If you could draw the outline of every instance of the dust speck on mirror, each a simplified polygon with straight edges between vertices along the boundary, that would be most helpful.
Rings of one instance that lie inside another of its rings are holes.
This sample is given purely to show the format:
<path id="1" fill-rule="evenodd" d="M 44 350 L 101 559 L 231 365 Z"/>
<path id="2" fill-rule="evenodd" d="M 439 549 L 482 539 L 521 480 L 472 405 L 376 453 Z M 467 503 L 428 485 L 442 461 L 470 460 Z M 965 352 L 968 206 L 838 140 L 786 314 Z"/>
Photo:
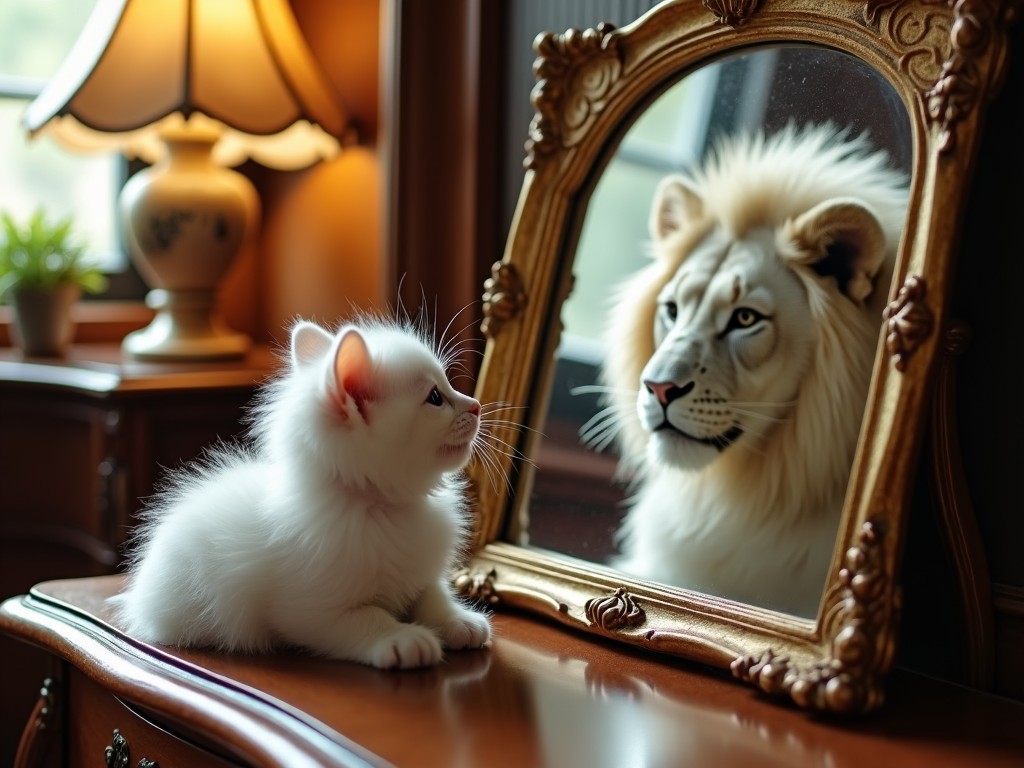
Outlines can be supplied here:
<path id="1" fill-rule="evenodd" d="M 631 575 L 803 616 L 816 615 L 832 556 L 870 379 L 886 295 L 903 225 L 912 148 L 909 118 L 898 95 L 880 75 L 850 55 L 818 47 L 796 46 L 743 52 L 702 67 L 663 91 L 627 130 L 589 196 L 572 262 L 573 290 L 561 309 L 562 328 L 550 374 L 551 387 L 528 498 L 520 497 L 514 541 L 620 569 Z"/>

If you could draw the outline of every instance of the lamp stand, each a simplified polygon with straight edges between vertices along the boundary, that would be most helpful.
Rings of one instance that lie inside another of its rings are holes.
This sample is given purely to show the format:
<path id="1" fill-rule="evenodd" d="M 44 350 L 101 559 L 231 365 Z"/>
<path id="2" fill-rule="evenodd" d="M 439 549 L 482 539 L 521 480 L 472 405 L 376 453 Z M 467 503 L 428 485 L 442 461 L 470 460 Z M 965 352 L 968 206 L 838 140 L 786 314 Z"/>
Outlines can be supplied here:
<path id="1" fill-rule="evenodd" d="M 244 357 L 251 344 L 249 337 L 227 327 L 215 315 L 216 289 L 258 218 L 260 206 L 255 188 L 244 175 L 216 164 L 210 155 L 218 137 L 213 132 L 182 129 L 162 135 L 168 150 L 165 160 L 131 177 L 121 193 L 121 213 L 132 258 L 150 289 L 146 303 L 157 312 L 150 325 L 125 337 L 122 349 L 133 357 L 154 360 L 211 360 Z"/>

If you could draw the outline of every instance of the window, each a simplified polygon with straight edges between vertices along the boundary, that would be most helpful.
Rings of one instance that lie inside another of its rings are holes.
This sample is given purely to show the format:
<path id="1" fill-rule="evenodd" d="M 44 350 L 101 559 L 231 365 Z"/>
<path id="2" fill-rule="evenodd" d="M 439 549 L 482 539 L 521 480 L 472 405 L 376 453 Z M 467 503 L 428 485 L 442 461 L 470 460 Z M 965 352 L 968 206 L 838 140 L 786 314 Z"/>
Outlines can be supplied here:
<path id="1" fill-rule="evenodd" d="M 75 230 L 85 242 L 94 258 L 109 272 L 123 272 L 127 261 L 119 244 L 116 221 L 116 199 L 125 178 L 126 164 L 119 154 L 77 154 L 44 137 L 30 141 L 21 124 L 21 116 L 28 104 L 42 89 L 48 77 L 53 75 L 71 48 L 95 5 L 97 0 L 7 0 L 0 4 L 0 155 L 3 159 L 3 175 L 0 184 L 0 208 L 22 222 L 36 209 L 41 208 L 51 217 L 74 216 Z"/>
<path id="2" fill-rule="evenodd" d="M 574 290 L 563 306 L 562 317 L 566 331 L 561 341 L 562 352 L 576 359 L 595 361 L 601 357 L 601 336 L 604 330 L 610 286 L 616 286 L 648 263 L 648 213 L 656 187 L 664 176 L 696 165 L 704 155 L 721 66 L 705 67 L 666 91 L 637 121 L 625 137 L 605 170 L 591 199 L 577 251 L 584 264 L 576 270 Z"/>

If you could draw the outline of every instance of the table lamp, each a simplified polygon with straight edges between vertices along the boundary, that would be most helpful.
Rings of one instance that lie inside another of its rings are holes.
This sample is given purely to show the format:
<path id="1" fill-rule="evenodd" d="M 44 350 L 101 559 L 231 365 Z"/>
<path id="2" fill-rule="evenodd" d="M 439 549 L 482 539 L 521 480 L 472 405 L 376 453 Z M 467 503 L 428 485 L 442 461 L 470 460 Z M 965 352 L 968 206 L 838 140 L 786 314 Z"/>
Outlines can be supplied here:
<path id="1" fill-rule="evenodd" d="M 153 164 L 130 178 L 121 192 L 119 210 L 129 252 L 150 289 L 146 302 L 157 312 L 150 325 L 125 337 L 123 350 L 141 359 L 228 359 L 245 355 L 250 338 L 225 326 L 214 314 L 217 287 L 247 235 L 254 233 L 259 217 L 259 198 L 249 179 L 231 168 L 247 159 L 281 170 L 300 169 L 337 153 L 346 122 L 302 36 L 287 0 L 100 0 L 68 58 L 25 114 L 22 122 L 31 136 L 49 134 L 68 147 L 83 150 L 116 150 Z"/>

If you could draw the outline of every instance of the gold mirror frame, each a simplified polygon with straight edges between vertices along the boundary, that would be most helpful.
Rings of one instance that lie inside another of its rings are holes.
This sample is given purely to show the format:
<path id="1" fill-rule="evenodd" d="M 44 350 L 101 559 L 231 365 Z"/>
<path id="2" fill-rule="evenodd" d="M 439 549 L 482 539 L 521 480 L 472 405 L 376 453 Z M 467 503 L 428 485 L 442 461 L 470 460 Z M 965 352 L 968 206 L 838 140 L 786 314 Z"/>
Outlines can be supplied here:
<path id="1" fill-rule="evenodd" d="M 561 305 L 571 286 L 571 244 L 595 174 L 638 111 L 672 82 L 706 62 L 743 48 L 781 43 L 820 45 L 852 54 L 879 72 L 895 89 L 910 116 L 914 149 L 910 204 L 838 538 L 817 620 L 803 619 L 698 593 L 637 580 L 600 566 L 501 541 L 516 506 L 507 489 L 475 466 L 470 477 L 479 502 L 474 556 L 455 581 L 462 594 L 488 603 L 529 609 L 588 632 L 721 667 L 769 693 L 786 695 L 802 707 L 848 713 L 873 709 L 882 702 L 882 681 L 893 660 L 900 601 L 897 573 L 910 490 L 947 307 L 959 221 L 986 100 L 996 90 L 1007 56 L 1006 27 L 1017 9 L 1014 2 L 996 0 L 669 0 L 621 30 L 608 25 L 537 37 L 535 112 L 527 143 L 526 175 L 503 259 L 494 266 L 483 297 L 486 350 L 476 394 L 481 401 L 523 406 L 534 420 L 546 412 L 545 382 Z M 497 435 L 530 456 L 533 446 L 511 429 Z M 501 468 L 515 480 L 522 461 L 508 457 Z"/>

